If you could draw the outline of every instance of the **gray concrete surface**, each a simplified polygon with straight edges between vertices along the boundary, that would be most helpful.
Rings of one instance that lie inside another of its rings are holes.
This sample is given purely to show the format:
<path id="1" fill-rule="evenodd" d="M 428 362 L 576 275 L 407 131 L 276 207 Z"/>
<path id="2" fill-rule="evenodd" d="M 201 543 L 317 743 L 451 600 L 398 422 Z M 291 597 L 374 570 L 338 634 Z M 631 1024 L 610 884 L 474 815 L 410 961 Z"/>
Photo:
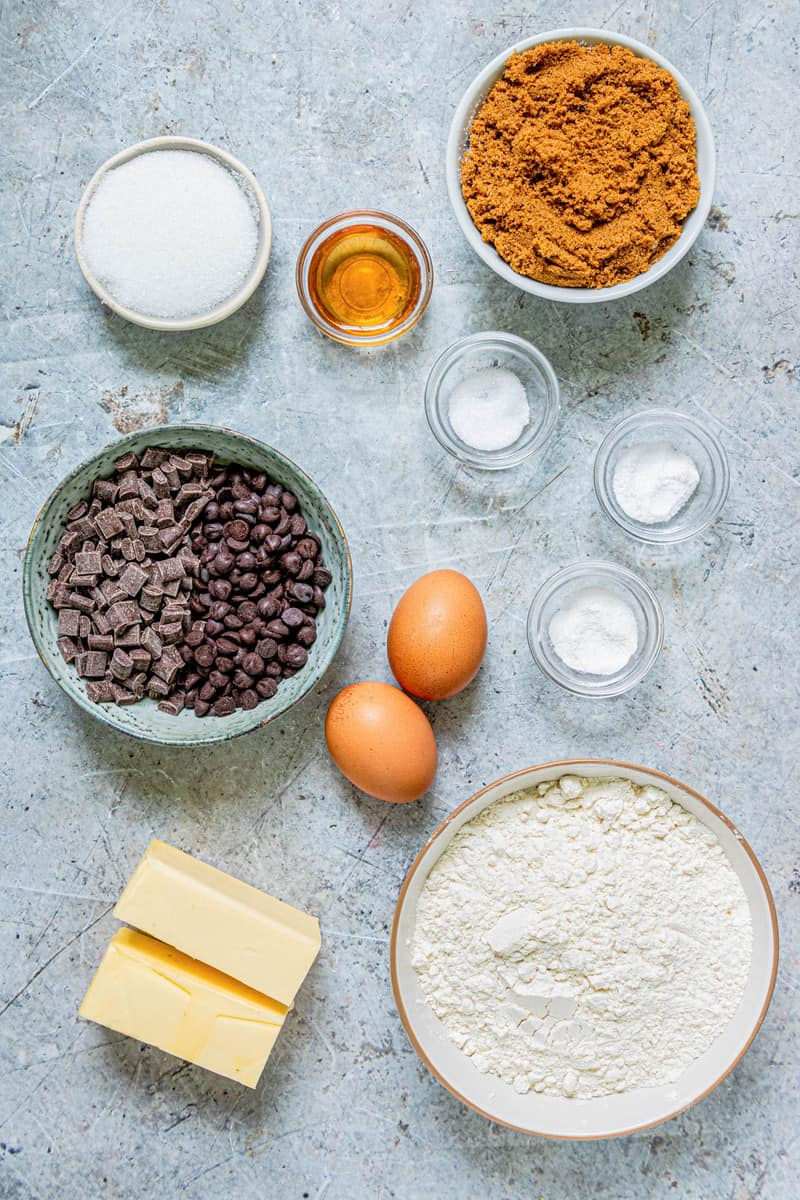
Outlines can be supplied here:
<path id="1" fill-rule="evenodd" d="M 0 387 L 2 758 L 0 852 L 0 1196 L 5 1200 L 166 1197 L 310 1200 L 697 1198 L 795 1197 L 798 1172 L 798 748 L 797 729 L 798 314 L 797 2 L 507 3 L 497 0 L 254 3 L 250 0 L 8 0 L 0 9 L 2 316 Z M 445 813 L 480 784 L 519 766 L 571 754 L 615 755 L 666 769 L 706 792 L 740 824 L 768 871 L 782 920 L 783 961 L 776 997 L 759 1038 L 733 1076 L 693 1111 L 657 1130 L 608 1144 L 547 1144 L 491 1125 L 458 1104 L 418 1063 L 396 1015 L 388 981 L 387 934 L 398 889 L 416 849 Z M 25 628 L 19 586 L 26 535 L 43 498 L 84 454 L 139 424 L 193 419 L 224 422 L 279 446 L 315 475 L 340 513 L 351 539 L 357 586 L 347 641 L 323 687 L 282 723 L 223 748 L 171 754 L 112 733 L 68 703 L 36 659 Z M 500 283 L 469 251 L 448 208 L 441 161 L 450 116 L 465 84 L 487 59 L 528 32 L 579 23 L 620 30 L 653 43 L 690 78 L 707 104 L 720 155 L 715 210 L 694 251 L 666 280 L 627 302 L 581 309 L 540 303 Z M 255 1094 L 77 1019 L 77 1005 L 115 923 L 109 910 L 150 835 L 158 835 L 321 915 L 325 947 Z M 100 161 L 137 138 L 170 132 L 200 136 L 229 148 L 255 170 L 273 204 L 276 244 L 264 288 L 224 326 L 187 336 L 157 336 L 107 316 L 83 284 L 72 254 L 71 226 L 81 190 Z M 417 574 L 440 564 L 463 568 L 483 590 L 491 622 L 489 657 L 468 693 L 431 711 L 442 757 L 433 795 L 407 809 L 357 795 L 330 765 L 320 731 L 326 705 L 338 687 L 359 677 L 387 677 L 384 632 L 394 601 Z M 426 319 L 403 343 L 371 353 L 353 353 L 316 335 L 296 303 L 292 269 L 304 235 L 321 219 L 350 206 L 385 206 L 412 221 L 429 241 L 438 279 Z M 667 648 L 648 681 L 620 702 L 588 703 L 558 692 L 536 673 L 525 646 L 524 617 L 534 587 L 557 566 L 584 555 L 606 556 L 640 570 L 659 592 L 667 620 Z M 550 356 L 563 384 L 564 411 L 553 441 L 541 457 L 495 479 L 458 469 L 439 450 L 425 426 L 421 392 L 432 358 L 457 335 L 494 326 L 528 336 Z M 732 461 L 732 495 L 719 524 L 681 551 L 654 553 L 615 533 L 598 512 L 590 484 L 593 450 L 616 417 L 655 402 L 703 415 L 721 435 Z"/>

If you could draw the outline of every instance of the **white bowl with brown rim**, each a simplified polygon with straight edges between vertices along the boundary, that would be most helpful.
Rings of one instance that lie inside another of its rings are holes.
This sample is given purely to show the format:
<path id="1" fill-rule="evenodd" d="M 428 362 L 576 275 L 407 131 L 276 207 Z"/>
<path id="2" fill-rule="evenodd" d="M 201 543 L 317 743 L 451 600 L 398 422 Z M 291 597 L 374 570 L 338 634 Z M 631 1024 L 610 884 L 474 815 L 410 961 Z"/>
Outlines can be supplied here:
<path id="1" fill-rule="evenodd" d="M 522 290 L 546 299 L 579 304 L 624 298 L 648 286 L 664 276 L 687 254 L 701 232 L 711 207 L 716 175 L 716 155 L 712 130 L 702 102 L 685 77 L 665 58 L 651 47 L 624 35 L 586 27 L 576 27 L 552 30 L 519 40 L 491 60 L 467 87 L 456 109 L 450 128 L 445 159 L 447 188 L 452 208 L 465 237 L 476 254 L 500 277 Z M 494 85 L 503 74 L 509 58 L 540 44 L 559 41 L 576 41 L 589 45 L 602 44 L 625 47 L 636 55 L 653 61 L 673 76 L 682 97 L 689 106 L 696 130 L 697 171 L 700 183 L 700 196 L 696 206 L 684 221 L 681 235 L 647 270 L 627 281 L 606 287 L 590 288 L 560 286 L 544 283 L 516 272 L 482 236 L 472 219 L 461 192 L 461 162 L 469 142 L 469 132 L 473 119 Z"/>
<path id="2" fill-rule="evenodd" d="M 549 1138 L 590 1140 L 621 1136 L 646 1129 L 674 1117 L 709 1094 L 736 1066 L 757 1034 L 773 995 L 778 963 L 778 930 L 775 906 L 766 876 L 752 849 L 726 815 L 690 786 L 653 769 L 610 759 L 575 759 L 553 762 L 521 770 L 493 782 L 456 808 L 432 835 L 411 866 L 397 901 L 390 946 L 392 984 L 399 1014 L 415 1050 L 433 1075 L 458 1099 L 485 1117 L 520 1131 Z M 751 913 L 753 937 L 752 961 L 739 1006 L 725 1029 L 702 1056 L 689 1066 L 675 1083 L 583 1100 L 534 1093 L 520 1094 L 496 1076 L 481 1073 L 449 1037 L 445 1027 L 425 1000 L 411 957 L 417 903 L 429 872 L 463 826 L 493 802 L 540 783 L 557 780 L 566 774 L 592 778 L 625 778 L 636 784 L 657 786 L 706 825 L 717 837 L 746 894 Z"/>

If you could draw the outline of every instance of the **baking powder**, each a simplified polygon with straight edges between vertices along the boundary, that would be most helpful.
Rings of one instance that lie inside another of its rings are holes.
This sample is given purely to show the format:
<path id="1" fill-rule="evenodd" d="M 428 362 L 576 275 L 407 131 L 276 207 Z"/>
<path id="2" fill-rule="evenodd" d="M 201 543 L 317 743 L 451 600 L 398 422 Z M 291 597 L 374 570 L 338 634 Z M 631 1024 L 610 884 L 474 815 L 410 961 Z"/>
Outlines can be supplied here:
<path id="1" fill-rule="evenodd" d="M 740 1000 L 749 971 L 752 945 L 751 916 L 743 888 L 712 831 L 659 789 L 618 779 L 592 780 L 567 776 L 495 803 L 463 827 L 430 872 L 418 902 L 412 956 L 423 993 L 450 1036 L 481 1072 L 496 1075 L 522 1093 L 533 1091 L 586 1098 L 673 1082 L 711 1046 L 730 1020 Z"/>
<path id="2" fill-rule="evenodd" d="M 616 501 L 627 515 L 644 524 L 655 524 L 667 522 L 677 515 L 696 491 L 700 477 L 697 467 L 692 458 L 664 442 L 649 444 L 645 443 L 632 445 L 621 453 L 614 469 L 612 485 Z"/>

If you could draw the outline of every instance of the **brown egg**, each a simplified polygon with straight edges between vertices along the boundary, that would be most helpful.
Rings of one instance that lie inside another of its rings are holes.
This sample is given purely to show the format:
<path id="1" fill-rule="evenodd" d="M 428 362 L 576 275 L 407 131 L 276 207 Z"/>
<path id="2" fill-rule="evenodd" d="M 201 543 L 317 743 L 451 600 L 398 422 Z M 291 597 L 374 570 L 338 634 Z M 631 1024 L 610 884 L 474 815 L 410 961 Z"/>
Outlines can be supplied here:
<path id="1" fill-rule="evenodd" d="M 482 662 L 487 644 L 487 624 L 484 606 L 477 589 L 464 575 L 452 570 L 437 570 L 424 575 L 408 588 L 398 603 L 389 625 L 387 651 L 392 672 L 405 690 L 420 699 L 441 700 L 454 695 L 464 689 L 474 678 Z"/>
<path id="2" fill-rule="evenodd" d="M 382 682 L 367 681 L 351 685 L 339 692 L 330 705 L 325 722 L 325 737 L 330 755 L 341 772 L 357 787 L 371 795 L 390 802 L 405 803 L 417 799 L 431 786 L 437 767 L 437 749 L 432 727 L 422 710 L 398 688 Z"/>

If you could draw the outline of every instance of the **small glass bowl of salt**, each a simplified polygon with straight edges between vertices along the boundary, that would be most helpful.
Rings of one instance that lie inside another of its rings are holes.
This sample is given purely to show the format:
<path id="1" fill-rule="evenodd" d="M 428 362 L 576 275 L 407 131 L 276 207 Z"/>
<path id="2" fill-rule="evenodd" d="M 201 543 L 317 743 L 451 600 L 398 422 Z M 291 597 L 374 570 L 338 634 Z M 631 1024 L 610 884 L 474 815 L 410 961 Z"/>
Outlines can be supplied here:
<path id="1" fill-rule="evenodd" d="M 594 487 L 601 508 L 609 519 L 633 537 L 650 544 L 674 544 L 690 539 L 704 530 L 716 519 L 726 500 L 729 488 L 729 466 L 724 448 L 713 432 L 695 418 L 674 410 L 653 409 L 629 415 L 610 430 L 597 451 L 594 468 Z"/>
<path id="2" fill-rule="evenodd" d="M 503 332 L 482 332 L 463 337 L 448 347 L 435 362 L 428 377 L 425 390 L 426 415 L 432 432 L 442 447 L 461 462 L 480 469 L 497 470 L 514 466 L 541 448 L 552 434 L 559 413 L 559 385 L 551 364 L 535 346 L 516 335 Z"/>
<path id="3" fill-rule="evenodd" d="M 572 693 L 593 698 L 610 698 L 627 692 L 643 679 L 656 661 L 663 645 L 664 631 L 663 611 L 656 595 L 646 582 L 630 570 L 615 563 L 599 560 L 584 560 L 572 564 L 558 571 L 541 585 L 530 606 L 527 624 L 528 643 L 534 661 L 544 675 Z"/>

